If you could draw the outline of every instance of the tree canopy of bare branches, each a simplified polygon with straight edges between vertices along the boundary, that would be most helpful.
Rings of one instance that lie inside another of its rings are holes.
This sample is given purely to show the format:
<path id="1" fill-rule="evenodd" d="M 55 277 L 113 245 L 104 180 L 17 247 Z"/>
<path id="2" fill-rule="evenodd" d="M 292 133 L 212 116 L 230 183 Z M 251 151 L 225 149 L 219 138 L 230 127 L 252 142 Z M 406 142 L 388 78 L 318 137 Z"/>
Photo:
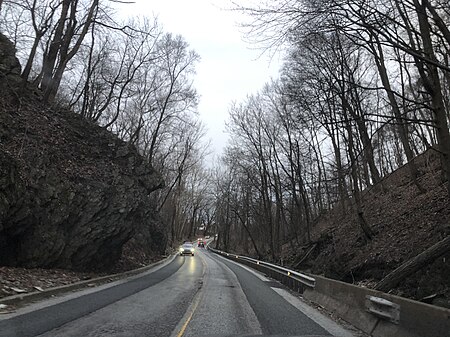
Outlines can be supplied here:
<path id="1" fill-rule="evenodd" d="M 420 183 L 420 174 L 413 161 L 415 156 L 430 148 L 440 154 L 443 178 L 450 194 L 449 81 L 449 36 L 450 8 L 448 2 L 425 0 L 375 0 L 371 1 L 327 0 L 279 0 L 275 1 L 234 1 L 235 9 L 248 15 L 249 21 L 243 24 L 249 41 L 269 51 L 280 48 L 286 51 L 284 65 L 279 79 L 230 109 L 229 132 L 232 140 L 223 159 L 224 168 L 220 180 L 222 200 L 218 201 L 223 245 L 243 241 L 240 246 L 254 253 L 268 255 L 275 260 L 279 258 L 279 245 L 293 238 L 299 242 L 311 242 L 310 232 L 314 219 L 338 204 L 343 212 L 351 211 L 363 237 L 370 241 L 374 234 L 363 210 L 363 191 L 374 186 L 383 189 L 383 177 L 404 164 L 408 164 L 411 180 L 419 195 L 427 188 Z"/>

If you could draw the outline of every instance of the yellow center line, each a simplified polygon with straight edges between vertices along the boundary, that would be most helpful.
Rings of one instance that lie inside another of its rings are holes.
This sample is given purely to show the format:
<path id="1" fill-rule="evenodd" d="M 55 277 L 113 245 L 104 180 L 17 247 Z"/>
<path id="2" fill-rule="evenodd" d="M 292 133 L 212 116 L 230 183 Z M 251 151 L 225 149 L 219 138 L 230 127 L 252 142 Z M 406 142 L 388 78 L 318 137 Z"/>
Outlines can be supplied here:
<path id="1" fill-rule="evenodd" d="M 177 337 L 182 337 L 195 312 L 200 301 L 200 297 L 202 296 L 199 296 L 197 297 L 191 312 L 188 317 L 187 319 L 180 330 L 180 331 L 177 335 Z"/>
<path id="2" fill-rule="evenodd" d="M 203 294 L 202 290 L 203 289 L 199 289 L 193 304 L 190 308 L 190 313 L 188 317 L 177 335 L 177 337 L 182 337 L 195 312 L 203 296 Z M 203 267 L 202 278 L 203 283 L 204 281 L 204 277 L 206 270 L 206 264 L 203 258 L 204 257 L 201 257 L 201 261 L 204 268 Z M 203 288 L 204 284 L 203 284 L 202 288 Z"/>

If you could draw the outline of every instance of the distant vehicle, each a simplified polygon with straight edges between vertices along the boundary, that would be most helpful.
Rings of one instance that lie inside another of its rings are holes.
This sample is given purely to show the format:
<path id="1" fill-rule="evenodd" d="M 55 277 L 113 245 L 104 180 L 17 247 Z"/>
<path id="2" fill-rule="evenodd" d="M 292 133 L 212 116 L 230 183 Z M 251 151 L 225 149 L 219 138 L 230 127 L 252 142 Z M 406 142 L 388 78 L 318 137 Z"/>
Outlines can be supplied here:
<path id="1" fill-rule="evenodd" d="M 185 243 L 180 247 L 179 252 L 181 256 L 185 255 L 189 255 L 194 256 L 194 250 L 195 252 L 194 246 L 190 243 Z"/>
<path id="2" fill-rule="evenodd" d="M 206 234 L 205 239 L 209 239 L 210 237 L 211 236 L 207 235 Z"/>
<path id="3" fill-rule="evenodd" d="M 197 246 L 203 248 L 204 248 L 205 242 L 203 238 L 198 238 L 197 241 Z"/>

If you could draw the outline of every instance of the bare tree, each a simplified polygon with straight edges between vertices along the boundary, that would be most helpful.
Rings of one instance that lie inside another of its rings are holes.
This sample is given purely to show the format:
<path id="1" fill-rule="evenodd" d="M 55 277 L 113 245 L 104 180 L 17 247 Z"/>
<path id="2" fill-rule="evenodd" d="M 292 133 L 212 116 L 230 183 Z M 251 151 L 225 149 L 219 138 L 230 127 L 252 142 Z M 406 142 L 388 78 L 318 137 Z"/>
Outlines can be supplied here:
<path id="1" fill-rule="evenodd" d="M 281 0 L 272 2 L 264 2 L 253 8 L 236 5 L 239 9 L 249 14 L 255 20 L 248 26 L 250 38 L 269 47 L 296 41 L 298 36 L 308 37 L 312 34 L 325 33 L 333 30 L 345 36 L 357 45 L 362 46 L 370 42 L 369 49 L 372 48 L 382 82 L 387 94 L 395 116 L 394 120 L 399 124 L 399 132 L 406 155 L 411 160 L 410 146 L 404 121 L 409 118 L 398 111 L 394 95 L 399 95 L 389 82 L 384 70 L 382 57 L 383 47 L 404 53 L 412 58 L 430 103 L 428 107 L 433 114 L 443 169 L 445 173 L 450 194 L 450 181 L 448 173 L 450 169 L 450 142 L 448 124 L 448 113 L 445 108 L 442 82 L 440 73 L 446 74 L 450 71 L 443 58 L 438 57 L 439 44 L 448 51 L 448 30 L 445 24 L 445 13 L 448 13 L 448 4 L 426 0 L 388 1 L 329 1 L 322 3 L 306 1 Z M 417 176 L 412 165 L 412 177 Z"/>
<path id="2" fill-rule="evenodd" d="M 53 20 L 57 10 L 62 5 L 62 1 L 49 1 L 44 4 L 38 4 L 38 0 L 24 0 L 23 3 L 23 7 L 30 13 L 32 24 L 35 34 L 34 40 L 25 66 L 23 69 L 21 77 L 25 80 L 28 80 L 35 60 L 36 53 L 42 38 L 49 30 L 52 26 Z"/>
<path id="3" fill-rule="evenodd" d="M 158 89 L 154 94 L 154 100 L 158 114 L 152 135 L 150 146 L 148 150 L 148 156 L 151 162 L 154 155 L 157 140 L 163 123 L 177 116 L 180 111 L 185 111 L 196 106 L 197 100 L 195 91 L 192 87 L 189 77 L 193 72 L 193 67 L 200 57 L 194 51 L 188 50 L 188 46 L 181 36 L 172 37 L 172 34 L 167 34 L 161 40 L 158 47 L 160 58 L 160 64 L 154 76 L 158 76 Z"/>
<path id="4" fill-rule="evenodd" d="M 62 0 L 60 15 L 55 28 L 52 33 L 52 37 L 48 42 L 43 58 L 42 72 L 40 78 L 40 86 L 44 93 L 44 100 L 51 101 L 55 98 L 65 70 L 69 61 L 75 56 L 88 32 L 96 18 L 98 12 L 99 0 L 93 0 L 87 7 L 83 13 L 78 1 Z M 82 12 L 82 17 L 80 18 L 80 12 Z"/>

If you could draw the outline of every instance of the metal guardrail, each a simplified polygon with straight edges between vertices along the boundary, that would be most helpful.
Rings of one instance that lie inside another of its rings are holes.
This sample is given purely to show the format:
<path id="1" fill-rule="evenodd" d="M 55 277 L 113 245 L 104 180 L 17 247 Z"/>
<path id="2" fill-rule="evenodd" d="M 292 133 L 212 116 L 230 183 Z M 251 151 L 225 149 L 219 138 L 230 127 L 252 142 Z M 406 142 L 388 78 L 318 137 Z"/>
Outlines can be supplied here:
<path id="1" fill-rule="evenodd" d="M 208 249 L 229 259 L 240 262 L 264 273 L 286 285 L 290 288 L 303 294 L 304 298 L 320 305 L 371 336 L 425 337 L 449 336 L 450 326 L 450 309 L 438 307 L 393 295 L 327 278 L 319 275 L 312 277 L 280 266 L 244 256 L 233 254 L 208 247 Z"/>
<path id="2" fill-rule="evenodd" d="M 315 286 L 315 278 L 302 273 L 297 272 L 281 266 L 263 261 L 252 258 L 246 256 L 234 254 L 211 248 L 208 244 L 207 248 L 215 253 L 231 259 L 239 261 L 253 268 L 263 272 L 278 280 L 296 290 L 302 293 L 305 286 L 313 290 Z"/>
<path id="3" fill-rule="evenodd" d="M 366 300 L 365 302 L 366 310 L 372 314 L 382 319 L 387 320 L 395 324 L 399 324 L 400 318 L 400 305 L 397 304 L 383 298 L 374 296 L 366 295 Z"/>

